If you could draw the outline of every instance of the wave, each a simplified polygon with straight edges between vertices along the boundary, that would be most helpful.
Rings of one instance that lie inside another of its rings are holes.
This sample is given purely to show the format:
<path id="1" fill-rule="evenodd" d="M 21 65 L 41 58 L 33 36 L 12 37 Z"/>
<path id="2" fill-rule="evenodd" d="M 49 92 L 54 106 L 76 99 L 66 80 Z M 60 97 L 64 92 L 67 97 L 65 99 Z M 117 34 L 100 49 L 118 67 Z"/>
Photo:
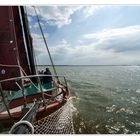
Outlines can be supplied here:
<path id="1" fill-rule="evenodd" d="M 128 134 L 132 133 L 139 134 L 140 124 L 139 122 L 140 112 L 138 104 L 140 103 L 139 96 L 140 98 L 140 89 L 127 88 L 113 87 L 108 87 L 104 85 L 100 85 L 96 83 L 88 81 L 80 81 L 68 80 L 71 89 L 73 101 L 74 101 L 73 104 L 75 108 L 74 117 L 73 115 L 74 126 L 76 130 L 76 133 L 81 134 Z"/>

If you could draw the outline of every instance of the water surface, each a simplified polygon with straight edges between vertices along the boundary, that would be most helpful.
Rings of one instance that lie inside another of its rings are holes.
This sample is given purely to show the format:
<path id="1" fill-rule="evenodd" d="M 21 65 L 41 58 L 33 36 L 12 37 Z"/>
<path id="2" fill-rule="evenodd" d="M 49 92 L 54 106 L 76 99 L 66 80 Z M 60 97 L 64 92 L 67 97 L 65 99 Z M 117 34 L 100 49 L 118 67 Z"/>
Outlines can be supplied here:
<path id="1" fill-rule="evenodd" d="M 73 97 L 74 113 L 73 118 L 74 126 L 76 133 L 87 134 L 116 134 L 122 134 L 133 133 L 140 134 L 140 66 L 57 66 L 56 69 L 58 74 L 66 76 L 68 81 L 71 92 L 71 96 Z"/>

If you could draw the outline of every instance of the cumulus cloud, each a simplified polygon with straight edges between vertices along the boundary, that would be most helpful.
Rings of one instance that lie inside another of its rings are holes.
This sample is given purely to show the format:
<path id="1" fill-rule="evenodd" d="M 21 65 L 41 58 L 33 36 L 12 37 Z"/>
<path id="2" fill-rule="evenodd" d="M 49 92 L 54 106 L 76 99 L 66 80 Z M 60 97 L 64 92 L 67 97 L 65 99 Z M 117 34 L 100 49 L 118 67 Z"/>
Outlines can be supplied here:
<path id="1" fill-rule="evenodd" d="M 139 54 L 140 52 L 140 26 L 138 25 L 136 26 L 132 26 L 121 28 L 111 29 L 107 29 L 97 33 L 84 35 L 81 39 L 86 41 L 85 45 L 84 43 L 83 43 L 74 47 L 70 47 L 72 46 L 66 42 L 65 45 L 60 44 L 59 46 L 55 46 L 57 49 L 55 50 L 56 58 L 57 58 L 60 58 L 59 56 L 61 53 L 62 55 L 58 63 L 56 59 L 56 61 L 59 65 L 60 62 L 64 64 L 86 64 L 107 65 L 111 65 L 118 64 L 116 65 L 123 64 L 138 64 L 140 60 Z M 62 53 L 58 50 L 63 50 L 63 52 Z M 89 41 L 87 44 L 87 40 Z M 93 40 L 95 39 L 96 41 Z M 61 45 L 61 49 L 60 48 Z"/>
<path id="2" fill-rule="evenodd" d="M 123 64 L 138 64 L 140 61 L 139 52 L 140 54 L 140 27 L 139 25 L 137 26 L 132 26 L 123 28 L 113 29 L 107 29 L 97 33 L 90 34 L 86 34 L 81 38 L 82 42 L 78 45 L 74 46 L 70 46 L 72 45 L 64 39 L 61 40 L 58 44 L 54 46 L 50 46 L 50 51 L 52 55 L 53 61 L 54 59 L 54 64 L 62 65 L 67 64 L 73 64 L 77 65 L 81 64 L 94 65 L 113 65 L 118 64 L 116 65 Z M 34 43 L 36 44 L 36 51 L 39 52 L 39 59 L 42 65 L 43 64 L 50 64 L 49 58 L 46 59 L 47 55 L 46 49 L 41 46 L 43 46 L 41 38 L 37 35 L 34 35 L 35 39 L 36 38 Z M 85 44 L 83 40 L 85 40 L 86 43 Z M 93 40 L 97 40 L 95 41 L 93 43 Z M 90 41 L 87 43 L 86 41 Z"/>
<path id="3" fill-rule="evenodd" d="M 86 18 L 87 17 L 94 15 L 98 10 L 100 10 L 102 8 L 106 7 L 102 5 L 93 5 L 91 6 L 86 6 L 83 8 L 83 12 Z"/>
<path id="4" fill-rule="evenodd" d="M 78 10 L 83 6 L 41 6 L 36 8 L 38 12 L 39 15 L 51 25 L 53 26 L 57 26 L 59 28 L 65 25 L 67 25 L 71 23 L 72 21 L 72 20 L 71 16 Z M 34 16 L 35 16 L 35 13 L 33 7 L 27 7 L 28 14 Z"/>

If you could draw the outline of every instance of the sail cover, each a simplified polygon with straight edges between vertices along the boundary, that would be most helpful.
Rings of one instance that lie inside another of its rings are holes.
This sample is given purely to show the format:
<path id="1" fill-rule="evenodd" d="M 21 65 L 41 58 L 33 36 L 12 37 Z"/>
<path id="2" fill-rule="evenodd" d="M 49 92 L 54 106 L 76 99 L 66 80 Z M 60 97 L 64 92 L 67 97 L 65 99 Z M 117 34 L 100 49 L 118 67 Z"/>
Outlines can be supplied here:
<path id="1" fill-rule="evenodd" d="M 30 74 L 30 71 L 28 63 L 26 50 L 25 47 L 22 29 L 20 17 L 19 12 L 19 10 L 17 6 L 0 6 L 0 80 L 2 80 L 15 77 L 19 77 L 21 74 L 19 66 L 21 66 L 26 73 L 26 74 Z M 19 88 L 15 83 L 15 81 L 12 81 L 8 82 L 2 83 L 2 88 L 5 90 L 18 90 Z M 21 81 L 18 81 L 18 84 L 21 84 Z"/>

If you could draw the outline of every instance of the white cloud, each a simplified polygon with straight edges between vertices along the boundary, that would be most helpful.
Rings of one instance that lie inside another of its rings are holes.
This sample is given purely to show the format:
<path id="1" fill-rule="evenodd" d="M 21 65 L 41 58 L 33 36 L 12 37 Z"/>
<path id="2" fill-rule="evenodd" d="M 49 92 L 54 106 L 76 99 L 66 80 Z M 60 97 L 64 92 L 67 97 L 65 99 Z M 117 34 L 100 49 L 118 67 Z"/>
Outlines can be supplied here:
<path id="1" fill-rule="evenodd" d="M 28 16 L 35 16 L 36 15 L 34 10 L 33 6 L 27 6 L 25 7 L 25 11 L 26 11 Z"/>
<path id="2" fill-rule="evenodd" d="M 99 45 L 98 49 L 102 49 L 113 50 L 117 52 L 130 51 L 140 50 L 139 46 L 140 44 L 139 39 L 140 41 L 140 25 L 136 25 L 138 26 L 132 26 L 121 28 L 111 29 L 107 29 L 100 32 L 91 34 L 87 34 L 83 36 L 85 39 L 92 40 L 96 41 L 96 45 L 94 46 L 98 46 Z"/>
<path id="3" fill-rule="evenodd" d="M 140 51 L 140 27 L 139 25 L 137 26 L 131 26 L 123 28 L 111 29 L 107 29 L 97 33 L 90 34 L 86 34 L 81 38 L 81 42 L 79 39 L 78 42 L 80 43 L 75 46 L 71 46 L 71 42 L 67 42 L 67 40 L 63 38 L 57 45 L 53 46 L 49 46 L 50 51 L 52 55 L 53 61 L 54 59 L 54 64 L 78 64 L 90 64 L 101 65 L 122 64 L 138 64 L 140 61 L 140 55 L 139 57 Z M 49 58 L 46 57 L 48 56 L 45 46 L 44 48 L 44 44 L 39 35 L 35 34 L 34 33 L 35 40 L 34 45 L 35 43 L 36 51 L 39 52 L 38 58 L 39 56 L 39 62 L 42 64 L 50 64 Z"/>
<path id="4" fill-rule="evenodd" d="M 93 5 L 91 6 L 85 6 L 83 10 L 83 12 L 86 18 L 87 17 L 94 15 L 98 10 L 100 10 L 102 8 L 106 7 L 102 5 Z"/>
<path id="5" fill-rule="evenodd" d="M 83 41 L 81 44 L 74 47 L 71 47 L 69 43 L 66 48 L 62 47 L 61 50 L 63 50 L 65 55 L 64 56 L 66 64 L 108 64 L 106 65 L 113 64 L 138 64 L 140 61 L 140 55 L 139 57 L 140 49 L 140 26 L 138 25 L 136 26 L 131 26 L 123 28 L 113 29 L 107 29 L 98 33 L 84 35 L 84 40 L 82 37 L 81 40 L 87 41 L 88 38 L 89 42 L 84 44 Z M 61 59 L 61 63 L 63 63 L 63 59 Z M 92 41 L 95 39 L 97 41 Z"/>
<path id="6" fill-rule="evenodd" d="M 54 46 L 49 46 L 51 54 L 55 64 L 99 64 L 97 65 L 104 64 L 108 65 L 111 64 L 136 64 L 140 63 L 140 25 L 135 25 L 137 26 L 131 26 L 119 28 L 109 29 L 105 29 L 101 31 L 95 33 L 95 32 L 81 36 L 81 39 L 80 36 L 76 42 L 73 35 L 73 43 L 78 42 L 75 46 L 71 46 L 71 42 L 68 42 L 64 37 L 61 41 L 57 42 L 53 42 L 58 44 Z M 84 21 L 85 19 L 84 18 L 94 15 L 99 10 L 103 8 L 104 6 L 93 5 L 91 6 L 43 6 L 39 7 L 40 11 L 39 13 L 43 19 L 51 25 L 56 26 L 60 28 L 71 23 L 72 21 L 72 15 L 77 11 L 81 9 L 83 10 L 82 14 Z M 38 58 L 38 62 L 41 64 L 50 64 L 50 60 L 49 60 L 47 51 L 42 38 L 39 34 L 33 34 L 35 50 L 37 53 Z M 28 7 L 28 14 L 35 16 L 35 14 L 32 7 Z M 36 22 L 32 27 L 36 28 L 38 26 Z M 120 14 L 120 16 L 115 18 L 115 20 L 119 20 L 121 16 Z M 29 19 L 32 23 L 34 21 L 30 16 Z M 48 34 L 45 34 L 45 35 L 47 39 Z"/>
<path id="7" fill-rule="evenodd" d="M 44 44 L 44 42 L 41 36 L 41 35 L 33 33 L 30 35 L 32 35 L 33 41 L 34 50 L 38 53 L 38 55 L 42 53 L 44 53 L 45 49 Z"/>
<path id="8" fill-rule="evenodd" d="M 61 28 L 62 26 L 70 24 L 72 22 L 72 18 L 71 16 L 77 11 L 82 9 L 83 11 L 83 13 L 82 18 L 86 18 L 95 14 L 96 12 L 97 11 L 105 7 L 106 7 L 108 6 L 98 5 L 90 5 L 86 6 L 82 5 L 74 6 L 57 6 L 53 5 L 55 6 L 42 6 L 36 7 L 36 8 L 38 15 L 39 15 L 47 22 L 51 25 L 54 26 L 58 26 L 56 27 Z M 34 8 L 32 7 L 27 6 L 28 15 L 35 16 L 36 16 L 35 13 Z"/>
<path id="9" fill-rule="evenodd" d="M 88 34 L 87 34 L 83 36 L 87 39 L 95 39 L 93 38 L 98 39 L 104 39 L 102 40 L 107 39 L 114 37 L 121 36 L 121 37 L 124 36 L 134 34 L 140 31 L 140 25 L 136 25 L 138 26 L 132 26 L 121 28 L 109 29 L 105 29 L 102 31 L 98 33 Z"/>
<path id="10" fill-rule="evenodd" d="M 41 35 L 33 33 L 31 34 L 33 39 L 33 44 L 34 48 L 35 56 L 39 64 L 40 63 L 41 64 L 43 60 L 44 62 L 44 59 L 48 61 L 45 62 L 49 62 L 49 59 L 47 50 L 43 39 Z M 48 35 L 46 33 L 45 35 L 46 39 Z"/>
<path id="11" fill-rule="evenodd" d="M 72 21 L 71 17 L 75 12 L 81 8 L 81 6 L 40 6 L 40 7 L 36 7 L 37 10 L 39 15 L 44 19 L 51 25 L 59 27 L 59 28 L 65 25 L 67 25 L 71 23 Z M 35 16 L 35 13 L 33 7 L 27 7 L 28 11 L 28 14 L 34 16 Z M 37 9 L 39 8 L 39 10 Z"/>

